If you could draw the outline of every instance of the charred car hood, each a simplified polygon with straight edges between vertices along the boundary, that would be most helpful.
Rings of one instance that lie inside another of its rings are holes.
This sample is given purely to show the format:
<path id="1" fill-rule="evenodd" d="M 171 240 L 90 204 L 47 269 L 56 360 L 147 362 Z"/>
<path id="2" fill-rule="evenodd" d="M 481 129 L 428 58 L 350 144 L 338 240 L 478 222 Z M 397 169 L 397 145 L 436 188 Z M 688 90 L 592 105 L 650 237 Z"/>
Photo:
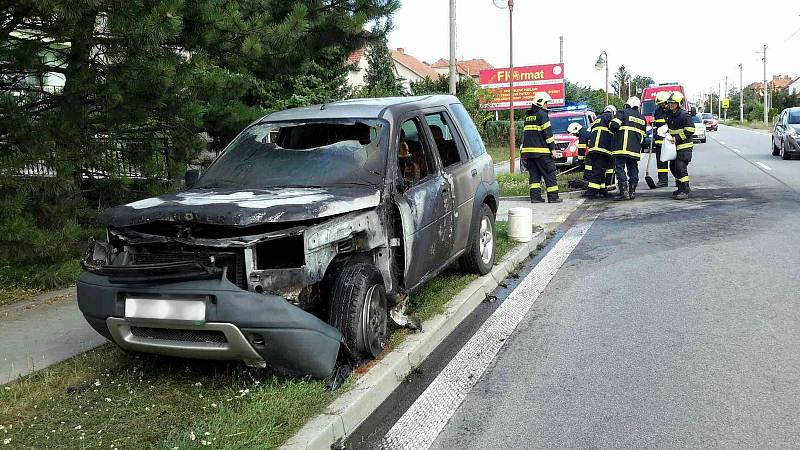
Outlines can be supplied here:
<path id="1" fill-rule="evenodd" d="M 100 215 L 99 222 L 108 226 L 122 227 L 156 221 L 181 221 L 222 225 L 247 226 L 272 222 L 290 222 L 332 216 L 377 206 L 380 202 L 380 193 L 376 188 L 358 186 L 330 188 L 282 188 L 255 190 L 223 189 L 195 189 L 142 200 L 109 209 Z"/>

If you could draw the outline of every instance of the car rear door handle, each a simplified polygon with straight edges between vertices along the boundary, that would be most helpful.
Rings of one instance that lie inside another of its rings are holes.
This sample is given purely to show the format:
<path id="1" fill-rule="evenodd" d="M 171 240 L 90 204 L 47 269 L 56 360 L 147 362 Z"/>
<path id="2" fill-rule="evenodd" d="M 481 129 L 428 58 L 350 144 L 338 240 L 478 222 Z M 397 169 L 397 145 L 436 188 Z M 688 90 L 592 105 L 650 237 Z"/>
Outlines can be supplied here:
<path id="1" fill-rule="evenodd" d="M 478 173 L 477 169 L 473 168 L 471 171 L 472 176 L 474 177 L 478 175 Z"/>

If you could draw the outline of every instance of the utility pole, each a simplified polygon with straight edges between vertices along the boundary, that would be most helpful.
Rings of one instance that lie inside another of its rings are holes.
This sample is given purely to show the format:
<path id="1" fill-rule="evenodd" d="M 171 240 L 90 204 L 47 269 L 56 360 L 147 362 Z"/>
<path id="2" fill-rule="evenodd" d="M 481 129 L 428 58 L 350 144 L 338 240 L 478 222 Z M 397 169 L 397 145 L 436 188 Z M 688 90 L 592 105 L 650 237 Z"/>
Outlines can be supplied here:
<path id="1" fill-rule="evenodd" d="M 510 138 L 510 165 L 509 170 L 512 175 L 515 171 L 516 161 L 516 143 L 515 128 L 514 105 L 514 75 L 513 52 L 513 0 L 508 0 L 509 18 L 509 36 L 510 72 L 509 95 L 510 117 L 510 124 L 509 128 Z"/>
<path id="2" fill-rule="evenodd" d="M 763 65 L 763 89 L 764 97 L 763 101 L 764 111 L 764 123 L 767 124 L 769 123 L 768 112 L 768 95 L 767 82 L 766 59 L 766 51 L 768 47 L 766 44 L 763 47 L 763 59 L 762 57 Z"/>
<path id="3" fill-rule="evenodd" d="M 728 90 L 728 77 L 726 74 L 725 79 L 725 88 L 724 92 L 725 94 L 725 98 L 727 98 Z M 724 112 L 724 119 L 727 120 L 727 108 Z"/>
<path id="4" fill-rule="evenodd" d="M 559 36 L 559 45 L 560 49 L 559 52 L 560 56 L 559 61 L 562 65 L 563 63 L 563 51 L 564 39 L 563 35 L 561 36 Z"/>
<path id="5" fill-rule="evenodd" d="M 718 117 L 722 117 L 721 103 L 722 91 L 722 87 L 721 82 L 718 82 Z"/>
<path id="6" fill-rule="evenodd" d="M 456 94 L 457 75 L 456 66 L 456 0 L 450 0 L 450 45 L 449 52 L 450 50 L 449 61 L 449 92 L 452 96 Z"/>
<path id="7" fill-rule="evenodd" d="M 743 111 L 744 107 L 743 106 L 743 93 L 744 85 L 743 87 L 742 69 L 742 65 L 740 62 L 739 66 L 740 74 L 740 121 L 743 122 Z"/>

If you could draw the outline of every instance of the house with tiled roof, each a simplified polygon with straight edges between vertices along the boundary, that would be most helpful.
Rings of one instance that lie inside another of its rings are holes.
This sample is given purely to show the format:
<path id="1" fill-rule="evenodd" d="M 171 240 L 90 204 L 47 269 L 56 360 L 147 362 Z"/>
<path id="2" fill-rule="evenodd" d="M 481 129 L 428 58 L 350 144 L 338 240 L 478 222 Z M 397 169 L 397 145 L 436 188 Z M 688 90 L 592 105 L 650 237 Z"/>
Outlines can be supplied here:
<path id="1" fill-rule="evenodd" d="M 395 50 L 390 50 L 391 56 L 394 62 L 394 68 L 395 76 L 400 79 L 404 89 L 411 94 L 411 83 L 420 81 L 427 77 L 434 79 L 438 77 L 438 73 L 427 64 L 411 55 L 407 54 L 403 48 L 399 48 Z M 369 65 L 367 55 L 368 51 L 365 47 L 353 53 L 347 60 L 347 64 L 352 67 L 348 75 L 348 82 L 352 88 L 360 87 L 365 85 L 365 76 Z"/>
<path id="2" fill-rule="evenodd" d="M 457 61 L 456 66 L 459 77 L 469 76 L 478 82 L 480 70 L 491 69 L 495 67 L 483 59 L 471 59 L 469 60 Z M 441 58 L 430 66 L 438 73 L 444 75 L 449 75 L 449 62 L 446 58 Z"/>

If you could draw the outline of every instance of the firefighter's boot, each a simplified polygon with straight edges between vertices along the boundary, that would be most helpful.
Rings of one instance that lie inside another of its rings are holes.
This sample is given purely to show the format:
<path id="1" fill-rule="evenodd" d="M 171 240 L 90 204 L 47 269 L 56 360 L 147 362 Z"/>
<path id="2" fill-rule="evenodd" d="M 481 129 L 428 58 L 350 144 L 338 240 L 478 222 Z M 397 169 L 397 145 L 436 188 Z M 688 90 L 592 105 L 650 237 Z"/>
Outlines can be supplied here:
<path id="1" fill-rule="evenodd" d="M 538 189 L 531 189 L 530 192 L 530 202 L 533 203 L 543 203 L 544 199 L 542 198 L 541 191 Z"/>
<path id="2" fill-rule="evenodd" d="M 588 199 L 596 199 L 598 196 L 599 192 L 598 190 L 593 188 L 589 188 L 581 194 L 581 197 Z"/>
<path id="3" fill-rule="evenodd" d="M 628 190 L 626 185 L 622 183 L 618 184 L 618 191 L 617 195 L 614 196 L 614 200 L 617 201 L 627 200 L 628 198 Z"/>
<path id="4" fill-rule="evenodd" d="M 561 203 L 562 201 L 559 196 L 558 192 L 551 192 L 547 193 L 547 199 L 548 203 Z"/>
<path id="5" fill-rule="evenodd" d="M 637 185 L 633 183 L 629 183 L 628 199 L 631 200 L 635 199 L 635 193 Z"/>

